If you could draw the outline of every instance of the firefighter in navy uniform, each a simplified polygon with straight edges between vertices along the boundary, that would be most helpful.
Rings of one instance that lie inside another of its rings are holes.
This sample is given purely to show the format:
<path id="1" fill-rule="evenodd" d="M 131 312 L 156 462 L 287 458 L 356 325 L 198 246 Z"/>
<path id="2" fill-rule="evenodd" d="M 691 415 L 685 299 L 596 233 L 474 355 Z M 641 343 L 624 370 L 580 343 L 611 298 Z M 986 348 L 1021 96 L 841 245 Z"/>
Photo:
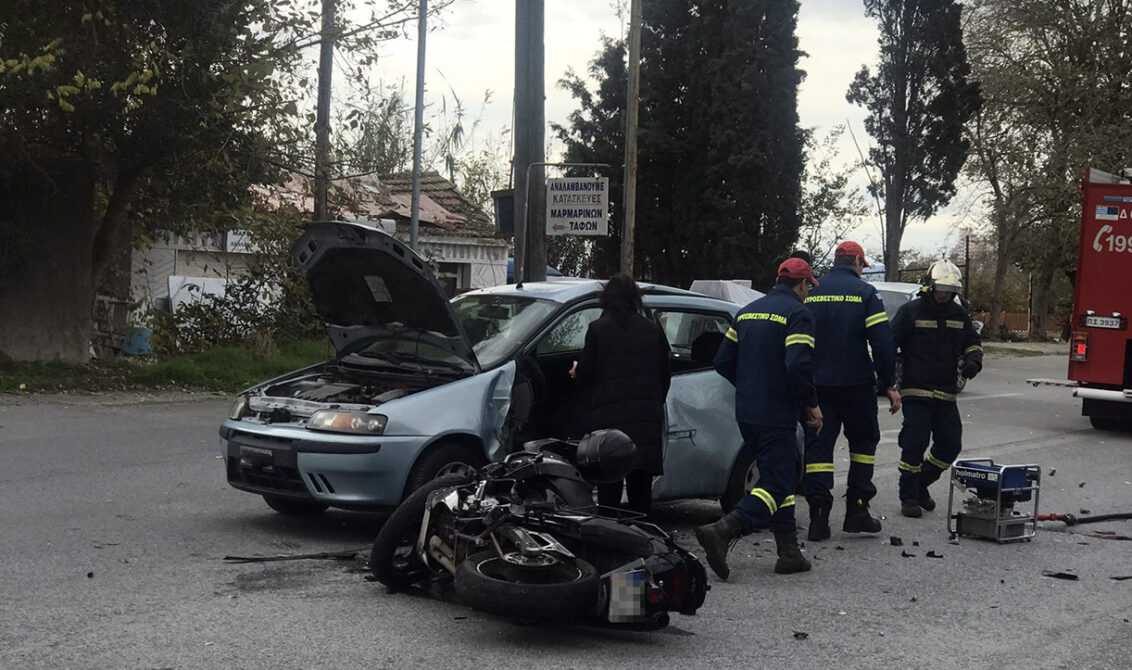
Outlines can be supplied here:
<path id="1" fill-rule="evenodd" d="M 963 286 L 959 268 L 945 260 L 933 263 L 925 279 L 926 287 L 919 297 L 901 307 L 893 321 L 893 330 L 901 364 L 900 388 L 903 399 L 903 424 L 898 438 L 901 451 L 899 493 L 902 515 L 919 518 L 924 510 L 931 511 L 936 505 L 927 490 L 951 465 L 961 451 L 962 425 L 957 403 L 957 368 L 965 379 L 972 379 L 981 371 L 983 354 L 980 339 L 967 312 L 955 299 Z"/>
<path id="2" fill-rule="evenodd" d="M 801 464 L 796 432 L 800 414 L 804 413 L 810 423 L 820 429 L 821 417 L 813 384 L 812 358 L 815 345 L 812 316 L 803 303 L 811 286 L 818 285 L 810 266 L 803 260 L 791 257 L 779 266 L 777 284 L 767 295 L 743 308 L 736 317 L 735 326 L 729 329 L 715 359 L 715 369 L 736 386 L 736 417 L 747 447 L 753 450 L 759 470 L 759 481 L 732 511 L 715 523 L 695 528 L 696 537 L 705 551 L 708 564 L 721 579 L 728 579 L 727 555 L 731 541 L 756 529 L 771 528 L 779 551 L 774 572 L 787 575 L 812 569 L 798 546 L 794 514 L 795 496 Z"/>
<path id="3" fill-rule="evenodd" d="M 868 264 L 862 248 L 857 242 L 845 241 L 836 248 L 833 268 L 805 301 L 814 316 L 816 334 L 815 379 L 824 426 L 816 438 L 807 440 L 803 489 L 810 511 L 809 541 L 818 541 L 830 538 L 829 517 L 833 502 L 834 448 L 842 428 L 849 444 L 850 460 L 843 531 L 853 533 L 876 533 L 882 530 L 881 522 L 870 514 L 869 503 L 877 492 L 872 480 L 877 446 L 880 438 L 876 399 L 878 382 L 890 400 L 892 414 L 900 410 L 901 397 L 894 387 L 895 348 L 887 314 L 875 287 L 859 277 Z"/>

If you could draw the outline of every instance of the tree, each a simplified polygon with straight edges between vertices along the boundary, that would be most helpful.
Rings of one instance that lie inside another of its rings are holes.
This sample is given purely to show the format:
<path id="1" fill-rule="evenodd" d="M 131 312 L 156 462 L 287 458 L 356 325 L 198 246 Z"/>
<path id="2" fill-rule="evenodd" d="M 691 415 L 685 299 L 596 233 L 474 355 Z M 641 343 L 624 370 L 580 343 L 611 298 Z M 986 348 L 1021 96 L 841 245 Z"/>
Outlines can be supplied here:
<path id="1" fill-rule="evenodd" d="M 1035 0 L 976 0 L 972 6 L 973 63 L 987 91 L 988 112 L 971 130 L 991 151 L 977 163 L 986 184 L 993 178 L 1006 185 L 1003 198 L 991 209 L 992 227 L 1015 235 L 1016 247 L 1006 247 L 1000 255 L 1034 273 L 1031 337 L 1044 337 L 1057 280 L 1075 269 L 1080 208 L 1077 186 L 1083 169 L 1092 166 L 1113 170 L 1128 164 L 1132 154 L 1132 89 L 1128 84 L 1132 69 L 1132 4 L 1121 0 L 1099 2 L 1076 0 L 1052 3 Z"/>
<path id="2" fill-rule="evenodd" d="M 806 162 L 802 176 L 802 195 L 800 211 L 801 226 L 798 247 L 809 252 L 816 267 L 828 266 L 837 243 L 845 238 L 869 212 L 869 208 L 859 189 L 851 185 L 851 180 L 859 166 L 835 167 L 838 157 L 837 145 L 847 128 L 843 125 L 833 128 L 820 142 L 815 139 L 812 130 L 806 133 Z"/>
<path id="3" fill-rule="evenodd" d="M 659 0 L 645 4 L 643 20 L 638 189 L 638 238 L 636 275 L 684 287 L 697 278 L 752 278 L 764 284 L 773 277 L 772 261 L 786 254 L 798 236 L 804 135 L 798 125 L 797 89 L 803 75 L 797 66 L 797 2 L 761 0 L 739 3 L 699 0 Z M 567 159 L 622 164 L 625 77 L 624 52 L 620 43 L 608 41 L 590 71 L 598 83 L 596 95 L 576 76 L 564 81 L 580 106 L 565 128 L 555 128 L 567 148 Z M 593 267 L 597 275 L 615 269 L 621 201 L 620 174 L 611 174 L 611 198 L 614 202 L 613 235 L 593 243 Z"/>
<path id="4" fill-rule="evenodd" d="M 567 117 L 568 126 L 551 124 L 552 130 L 564 145 L 563 162 L 602 163 L 614 166 L 622 166 L 624 154 L 624 113 L 628 81 L 624 42 L 605 38 L 602 49 L 589 66 L 589 77 L 597 81 L 597 89 L 592 93 L 582 78 L 571 70 L 557 85 L 571 93 L 579 107 Z M 623 170 L 613 169 L 608 172 L 611 204 L 609 235 L 604 238 L 583 239 L 565 236 L 552 238 L 547 247 L 548 263 L 569 275 L 609 277 L 618 271 L 623 206 L 624 180 Z M 638 204 L 638 218 L 640 215 L 642 202 Z"/>
<path id="5" fill-rule="evenodd" d="M 201 0 L 194 2 L 163 2 L 159 0 L 85 0 L 81 2 L 8 1 L 0 27 L 0 182 L 0 240 L 13 243 L 3 252 L 15 262 L 0 269 L 0 350 L 17 359 L 87 360 L 93 297 L 111 269 L 120 264 L 140 227 L 156 226 L 177 231 L 232 227 L 249 203 L 249 185 L 274 180 L 276 169 L 301 170 L 313 116 L 299 113 L 310 86 L 304 49 L 320 42 L 318 3 L 311 0 Z M 389 0 L 361 26 L 342 20 L 336 27 L 339 51 L 354 54 L 359 71 L 374 62 L 378 43 L 395 38 L 418 4 L 408 0 Z M 341 17 L 353 16 L 351 0 L 340 0 Z"/>
<path id="6" fill-rule="evenodd" d="M 980 106 L 978 86 L 970 80 L 970 70 L 964 45 L 960 4 L 954 0 L 865 0 L 866 14 L 879 22 L 879 64 L 874 75 L 867 66 L 860 69 L 847 93 L 847 101 L 867 108 L 866 129 L 875 142 L 868 155 L 881 174 L 881 183 L 876 185 L 885 205 L 885 259 L 889 280 L 895 279 L 903 234 L 909 221 L 928 218 L 951 200 L 955 193 L 955 181 L 967 157 L 970 145 L 963 135 L 963 127 Z"/>

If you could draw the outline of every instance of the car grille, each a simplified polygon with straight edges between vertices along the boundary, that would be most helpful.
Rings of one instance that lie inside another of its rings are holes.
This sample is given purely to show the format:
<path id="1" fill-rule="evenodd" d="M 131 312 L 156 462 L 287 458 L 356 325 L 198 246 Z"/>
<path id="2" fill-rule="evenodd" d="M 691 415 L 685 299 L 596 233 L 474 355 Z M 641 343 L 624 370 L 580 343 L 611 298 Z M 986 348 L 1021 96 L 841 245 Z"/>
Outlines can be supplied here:
<path id="1" fill-rule="evenodd" d="M 241 467 L 239 458 L 228 457 L 228 478 L 230 482 L 260 489 L 268 489 L 282 493 L 301 494 L 308 494 L 298 469 L 271 465 L 270 469 L 264 468 L 247 468 Z"/>
<path id="2" fill-rule="evenodd" d="M 230 444 L 227 460 L 227 475 L 230 483 L 238 487 L 245 487 L 266 493 L 276 493 L 293 496 L 298 495 L 305 496 L 309 495 L 298 467 L 292 440 L 235 432 L 229 436 Z M 247 462 L 239 447 L 250 447 L 262 452 L 270 452 L 271 456 L 266 459 L 253 459 Z"/>

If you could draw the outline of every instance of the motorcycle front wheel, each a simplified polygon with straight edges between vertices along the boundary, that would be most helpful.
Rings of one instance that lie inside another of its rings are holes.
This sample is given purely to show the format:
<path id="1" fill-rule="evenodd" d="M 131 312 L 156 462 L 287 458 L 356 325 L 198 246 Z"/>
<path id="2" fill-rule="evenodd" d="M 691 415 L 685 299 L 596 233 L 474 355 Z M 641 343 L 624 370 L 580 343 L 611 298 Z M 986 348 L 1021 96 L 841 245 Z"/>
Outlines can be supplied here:
<path id="1" fill-rule="evenodd" d="M 554 620 L 567 621 L 581 618 L 593 608 L 600 590 L 600 578 L 595 567 L 583 559 L 558 557 L 549 565 L 534 567 L 516 565 L 502 558 L 495 551 L 485 551 L 469 557 L 457 568 L 454 587 L 458 596 L 463 603 L 475 609 L 509 618 L 530 621 Z"/>
<path id="2" fill-rule="evenodd" d="M 369 565 L 374 577 L 382 584 L 392 589 L 403 589 L 431 576 L 432 572 L 420 559 L 415 550 L 429 494 L 436 490 L 466 483 L 468 478 L 462 475 L 449 475 L 429 481 L 417 489 L 402 502 L 385 522 L 375 540 L 371 552 Z"/>

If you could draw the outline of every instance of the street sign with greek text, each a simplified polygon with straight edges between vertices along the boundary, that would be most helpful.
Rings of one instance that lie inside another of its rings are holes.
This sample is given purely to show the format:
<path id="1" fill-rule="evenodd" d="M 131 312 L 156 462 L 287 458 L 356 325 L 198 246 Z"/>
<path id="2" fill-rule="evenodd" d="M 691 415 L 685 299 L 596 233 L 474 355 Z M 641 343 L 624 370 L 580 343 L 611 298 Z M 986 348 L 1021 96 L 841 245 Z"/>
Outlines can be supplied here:
<path id="1" fill-rule="evenodd" d="M 548 178 L 546 199 L 547 211 L 546 222 L 548 236 L 574 235 L 579 236 L 604 236 L 608 234 L 609 188 L 609 179 L 604 177 Z"/>

